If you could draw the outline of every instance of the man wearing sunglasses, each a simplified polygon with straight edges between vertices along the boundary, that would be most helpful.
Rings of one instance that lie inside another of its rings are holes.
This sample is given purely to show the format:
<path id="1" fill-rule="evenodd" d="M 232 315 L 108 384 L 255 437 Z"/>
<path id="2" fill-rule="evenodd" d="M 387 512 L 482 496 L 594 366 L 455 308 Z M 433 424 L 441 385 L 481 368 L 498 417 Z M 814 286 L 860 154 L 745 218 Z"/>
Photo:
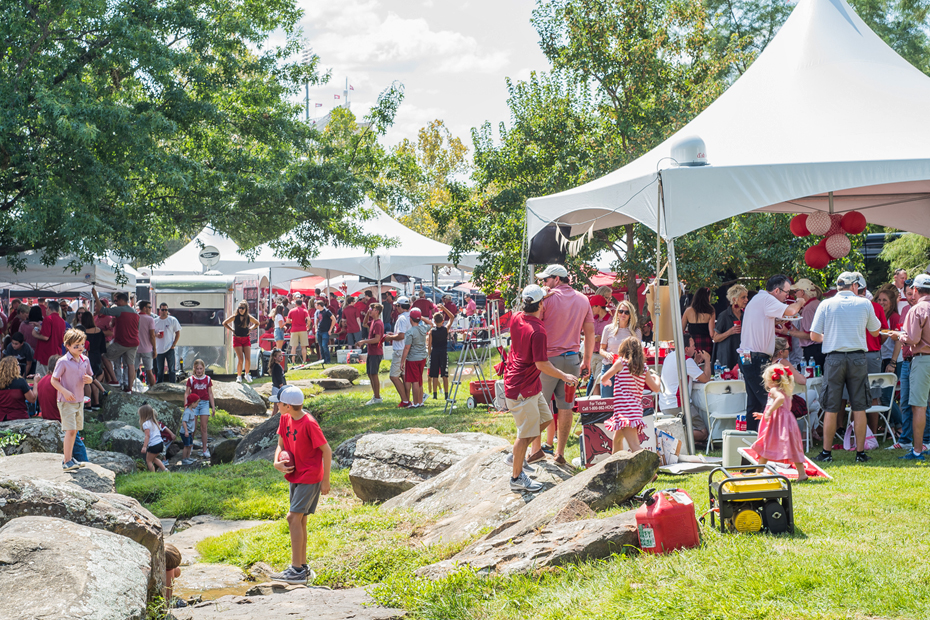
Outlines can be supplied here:
<path id="1" fill-rule="evenodd" d="M 543 302 L 542 320 L 547 332 L 547 352 L 550 362 L 560 371 L 575 377 L 581 377 L 590 367 L 595 343 L 593 314 L 587 297 L 569 285 L 568 272 L 564 266 L 553 264 L 535 275 L 549 291 Z M 548 401 L 555 393 L 557 409 L 557 428 L 558 438 L 555 453 L 556 464 L 565 464 L 564 454 L 573 418 L 572 409 L 573 403 L 566 400 L 564 380 L 543 373 L 542 378 L 542 394 Z M 545 457 L 538 439 L 533 444 L 535 450 L 527 460 L 532 463 Z M 585 344 L 583 357 L 580 352 L 582 332 Z"/>
<path id="2" fill-rule="evenodd" d="M 784 275 L 775 275 L 768 279 L 765 291 L 759 291 L 749 302 L 745 308 L 742 323 L 740 354 L 740 368 L 743 375 L 747 394 L 746 417 L 748 430 L 757 431 L 759 422 L 752 414 L 758 412 L 763 413 L 767 399 L 767 392 L 763 383 L 762 374 L 765 368 L 771 361 L 775 348 L 775 319 L 797 315 L 806 300 L 800 299 L 790 305 L 786 303 L 791 287 L 790 279 Z"/>

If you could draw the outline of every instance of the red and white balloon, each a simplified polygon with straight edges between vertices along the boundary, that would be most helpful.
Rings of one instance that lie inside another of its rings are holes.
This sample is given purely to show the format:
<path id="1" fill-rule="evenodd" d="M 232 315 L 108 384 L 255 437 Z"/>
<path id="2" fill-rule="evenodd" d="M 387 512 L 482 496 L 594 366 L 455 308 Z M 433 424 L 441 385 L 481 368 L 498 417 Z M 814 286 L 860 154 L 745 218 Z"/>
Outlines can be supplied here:
<path id="1" fill-rule="evenodd" d="M 810 268 L 817 269 L 823 269 L 832 260 L 842 258 L 848 255 L 851 250 L 851 242 L 847 234 L 860 234 L 865 230 L 867 222 L 865 217 L 859 212 L 851 211 L 842 215 L 818 211 L 810 214 L 801 214 L 794 217 L 790 223 L 791 232 L 796 236 L 803 237 L 810 235 L 822 237 L 818 243 L 809 248 L 805 253 L 805 261 Z"/>

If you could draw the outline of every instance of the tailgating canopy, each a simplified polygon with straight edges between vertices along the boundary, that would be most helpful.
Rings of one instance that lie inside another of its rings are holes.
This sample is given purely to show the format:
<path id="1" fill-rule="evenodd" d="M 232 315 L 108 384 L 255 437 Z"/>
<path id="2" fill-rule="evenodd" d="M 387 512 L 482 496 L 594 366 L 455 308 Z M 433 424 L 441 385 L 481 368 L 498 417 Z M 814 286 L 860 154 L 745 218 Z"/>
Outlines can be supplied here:
<path id="1" fill-rule="evenodd" d="M 268 245 L 259 246 L 253 260 L 240 251 L 237 245 L 229 238 L 206 229 L 177 253 L 168 258 L 162 265 L 153 268 L 153 274 L 185 274 L 202 273 L 203 268 L 198 257 L 203 246 L 214 246 L 219 252 L 219 262 L 211 268 L 226 274 L 232 274 L 248 271 L 256 274 L 259 269 L 272 269 L 273 274 L 281 269 L 290 270 L 282 274 L 297 277 L 311 273 L 322 276 L 356 275 L 377 280 L 393 273 L 402 274 L 407 270 L 424 265 L 452 265 L 448 258 L 451 247 L 428 238 L 404 226 L 370 203 L 365 205 L 375 213 L 373 217 L 361 223 L 362 230 L 367 234 L 375 234 L 396 240 L 398 245 L 369 253 L 360 248 L 328 246 L 322 248 L 307 268 L 301 267 L 296 260 L 278 257 Z M 474 266 L 475 256 L 463 256 L 465 266 Z M 272 277 L 275 283 L 282 281 L 279 277 Z M 295 270 L 304 272 L 295 276 Z"/>
<path id="2" fill-rule="evenodd" d="M 24 295 L 33 292 L 52 293 L 62 295 L 75 294 L 89 291 L 93 285 L 100 291 L 135 291 L 135 271 L 124 268 L 123 273 L 125 284 L 118 284 L 116 270 L 114 264 L 106 259 L 83 265 L 75 272 L 71 265 L 75 257 L 61 257 L 51 265 L 43 265 L 41 253 L 30 251 L 20 255 L 25 259 L 26 267 L 25 271 L 15 272 L 6 262 L 0 263 L 0 288 L 16 290 L 16 294 Z"/>
<path id="3" fill-rule="evenodd" d="M 785 24 L 748 71 L 708 108 L 669 139 L 627 166 L 592 182 L 561 193 L 527 201 L 527 233 L 529 240 L 550 223 L 571 224 L 572 234 L 637 222 L 657 230 L 659 194 L 657 186 L 661 175 L 665 214 L 660 233 L 668 240 L 729 217 L 751 211 L 802 213 L 829 209 L 829 192 L 834 192 L 836 213 L 859 209 L 870 222 L 930 236 L 930 78 L 906 62 L 868 28 L 844 0 L 801 0 Z M 691 135 L 704 139 L 709 166 L 675 167 L 671 159 L 674 144 Z"/>
<path id="4" fill-rule="evenodd" d="M 752 66 L 727 91 L 685 127 L 644 156 L 614 172 L 580 187 L 527 201 L 527 239 L 552 223 L 571 225 L 572 234 L 640 222 L 657 231 L 668 243 L 671 308 L 678 308 L 678 286 L 673 239 L 719 220 L 750 211 L 799 212 L 860 210 L 870 222 L 930 236 L 930 226 L 930 79 L 895 53 L 854 13 L 845 0 L 801 0 L 781 29 Z M 704 141 L 707 165 L 678 166 L 672 158 L 674 148 L 695 135 Z M 689 447 L 693 450 L 689 399 L 683 399 Z M 683 338 L 680 321 L 671 321 L 679 351 Z M 686 376 L 684 355 L 677 355 L 679 377 Z"/>

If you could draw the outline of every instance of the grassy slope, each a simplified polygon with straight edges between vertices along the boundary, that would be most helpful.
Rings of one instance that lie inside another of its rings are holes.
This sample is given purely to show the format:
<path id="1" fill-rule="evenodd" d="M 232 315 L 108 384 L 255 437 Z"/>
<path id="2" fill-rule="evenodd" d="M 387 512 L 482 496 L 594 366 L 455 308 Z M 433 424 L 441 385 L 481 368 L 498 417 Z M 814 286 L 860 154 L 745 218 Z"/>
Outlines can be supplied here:
<path id="1" fill-rule="evenodd" d="M 901 463 L 893 452 L 875 451 L 872 464 L 854 466 L 851 454 L 837 454 L 837 462 L 830 469 L 835 481 L 796 486 L 795 502 L 796 535 L 779 537 L 724 534 L 704 528 L 702 548 L 663 556 L 624 556 L 508 579 L 488 579 L 464 573 L 436 582 L 419 581 L 409 576 L 416 567 L 454 553 L 454 548 L 421 548 L 409 540 L 422 518 L 410 513 L 384 514 L 353 499 L 346 471 L 334 471 L 332 496 L 324 499 L 317 515 L 310 518 L 309 559 L 324 584 L 338 587 L 383 582 L 375 593 L 382 602 L 408 608 L 416 618 L 636 618 L 817 619 L 862 618 L 930 618 L 930 580 L 926 579 L 925 558 L 930 556 L 930 485 L 926 483 L 927 467 Z M 161 517 L 213 513 L 229 518 L 278 518 L 286 511 L 286 486 L 278 473 L 265 463 L 221 467 L 195 474 L 140 474 L 118 478 L 118 491 L 136 496 Z M 439 402 L 418 410 L 398 410 L 393 388 L 385 388 L 389 404 L 362 408 L 367 392 L 326 395 L 307 402 L 321 416 L 324 431 L 333 445 L 361 431 L 431 425 L 445 432 L 474 429 L 513 438 L 513 421 L 507 416 L 462 408 L 445 417 Z M 281 567 L 288 560 L 287 526 L 278 523 L 205 541 L 200 548 L 207 559 L 247 566 L 260 559 Z M 700 513 L 707 509 L 706 474 L 684 477 L 661 476 L 657 488 L 680 487 L 690 492 Z M 570 452 L 577 456 L 577 444 L 573 440 Z"/>

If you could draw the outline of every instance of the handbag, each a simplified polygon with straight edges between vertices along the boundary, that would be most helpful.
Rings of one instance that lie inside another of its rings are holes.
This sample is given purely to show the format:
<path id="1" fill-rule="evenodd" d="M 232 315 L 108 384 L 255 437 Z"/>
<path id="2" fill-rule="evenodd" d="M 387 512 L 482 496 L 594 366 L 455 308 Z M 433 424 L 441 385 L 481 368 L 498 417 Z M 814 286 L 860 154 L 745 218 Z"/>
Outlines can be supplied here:
<path id="1" fill-rule="evenodd" d="M 791 413 L 798 419 L 806 417 L 808 414 L 807 402 L 800 396 L 796 394 L 792 396 L 791 409 Z"/>
<path id="2" fill-rule="evenodd" d="M 852 451 L 856 450 L 856 443 L 854 439 L 854 425 L 850 422 L 847 426 L 843 443 L 843 449 L 847 451 Z M 864 450 L 870 450 L 877 449 L 879 446 L 878 441 L 868 426 L 866 428 L 866 436 L 864 446 Z"/>

